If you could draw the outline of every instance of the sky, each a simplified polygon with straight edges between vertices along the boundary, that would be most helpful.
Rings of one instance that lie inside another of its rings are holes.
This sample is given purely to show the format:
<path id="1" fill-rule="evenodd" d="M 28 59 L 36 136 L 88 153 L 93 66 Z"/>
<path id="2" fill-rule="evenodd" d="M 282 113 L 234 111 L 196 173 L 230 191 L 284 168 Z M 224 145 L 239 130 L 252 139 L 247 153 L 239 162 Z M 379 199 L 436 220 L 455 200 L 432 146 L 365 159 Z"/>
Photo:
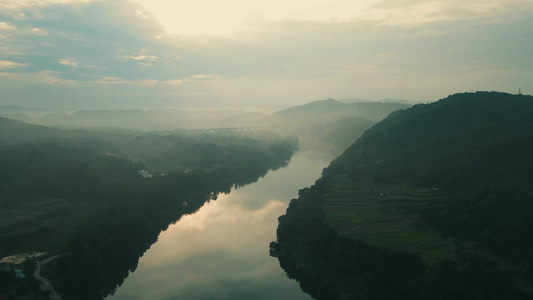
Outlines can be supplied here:
<path id="1" fill-rule="evenodd" d="M 241 108 L 249 110 L 277 110 L 325 98 L 400 99 L 415 102 L 431 102 L 455 93 L 484 90 L 533 94 L 533 0 L 304 0 L 272 0 L 268 1 L 236 0 L 215 1 L 111 0 L 0 0 L 0 105 L 12 105 L 59 110 L 137 108 L 144 109 L 167 108 Z"/>

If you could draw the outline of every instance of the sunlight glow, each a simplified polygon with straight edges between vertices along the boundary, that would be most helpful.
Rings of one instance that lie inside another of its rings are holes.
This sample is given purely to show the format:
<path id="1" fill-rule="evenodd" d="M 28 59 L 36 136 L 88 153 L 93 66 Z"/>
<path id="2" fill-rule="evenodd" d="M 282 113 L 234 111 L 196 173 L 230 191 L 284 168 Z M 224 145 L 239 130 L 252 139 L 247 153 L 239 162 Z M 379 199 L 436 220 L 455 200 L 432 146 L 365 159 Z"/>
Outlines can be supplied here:
<path id="1" fill-rule="evenodd" d="M 357 1 L 339 0 L 281 0 L 261 1 L 229 0 L 225 1 L 203 0 L 192 2 L 175 2 L 164 0 L 134 0 L 139 3 L 148 11 L 152 13 L 168 33 L 187 35 L 235 36 L 242 32 L 250 32 L 258 29 L 267 22 L 284 21 L 293 21 L 344 22 L 378 20 L 391 25 L 417 25 L 438 21 L 472 17 L 477 14 L 501 10 L 505 3 L 501 0 L 474 0 L 466 3 L 458 0 L 438 1 L 431 1 L 411 0 L 399 5 L 398 1 L 386 0 L 361 0 Z M 512 2 L 520 2 L 525 0 L 508 0 Z"/>
<path id="2" fill-rule="evenodd" d="M 284 20 L 313 20 L 322 21 L 341 20 L 354 17 L 372 1 L 360 1 L 353 3 L 344 0 L 332 2 L 325 0 L 294 0 L 290 1 L 274 0 L 266 2 L 235 0 L 222 1 L 200 0 L 193 2 L 173 2 L 162 0 L 137 0 L 142 6 L 153 14 L 163 26 L 167 32 L 172 33 L 186 35 L 202 34 L 220 36 L 230 36 L 242 31 L 252 30 L 262 23 L 266 22 Z"/>
<path id="3" fill-rule="evenodd" d="M 517 3 L 524 3 L 532 0 L 474 0 L 466 2 L 460 0 L 434 1 L 429 2 L 420 0 L 401 1 L 393 0 L 360 0 L 356 1 L 344 0 L 274 0 L 268 1 L 246 0 L 228 0 L 224 1 L 206 0 L 198 0 L 193 2 L 161 0 L 129 0 L 142 6 L 147 11 L 135 10 L 141 18 L 148 20 L 152 15 L 163 27 L 167 33 L 183 35 L 235 36 L 242 32 L 247 32 L 256 30 L 266 22 L 303 20 L 308 21 L 331 22 L 344 22 L 374 20 L 379 20 L 389 24 L 421 24 L 430 22 L 460 18 L 458 12 L 463 12 L 462 17 L 499 11 L 505 7 Z M 53 4 L 88 3 L 96 0 L 0 0 L 0 8 L 12 9 Z M 0 29 L 5 23 L 0 23 Z"/>

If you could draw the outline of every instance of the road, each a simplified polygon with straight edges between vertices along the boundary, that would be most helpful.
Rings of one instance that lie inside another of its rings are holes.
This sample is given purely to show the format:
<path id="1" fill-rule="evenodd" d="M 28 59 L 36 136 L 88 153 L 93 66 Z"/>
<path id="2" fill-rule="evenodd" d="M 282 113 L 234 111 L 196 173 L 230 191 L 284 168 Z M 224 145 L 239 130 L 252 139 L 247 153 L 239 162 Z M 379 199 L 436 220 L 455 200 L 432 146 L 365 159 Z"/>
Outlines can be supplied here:
<path id="1" fill-rule="evenodd" d="M 37 261 L 35 270 L 33 274 L 34 278 L 42 282 L 41 283 L 40 288 L 44 291 L 50 291 L 49 296 L 50 300 L 62 300 L 62 299 L 53 288 L 49 280 L 41 276 L 40 273 L 41 267 L 42 267 L 49 262 L 61 256 L 62 255 L 56 255 L 42 261 Z"/>

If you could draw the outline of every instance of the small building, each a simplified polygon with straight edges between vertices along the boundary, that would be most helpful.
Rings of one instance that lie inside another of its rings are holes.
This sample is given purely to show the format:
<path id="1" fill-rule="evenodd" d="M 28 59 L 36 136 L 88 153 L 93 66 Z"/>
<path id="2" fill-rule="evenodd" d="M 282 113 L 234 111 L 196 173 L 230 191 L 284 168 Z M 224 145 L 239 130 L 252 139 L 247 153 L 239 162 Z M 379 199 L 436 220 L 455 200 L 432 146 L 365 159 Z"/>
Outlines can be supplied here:
<path id="1" fill-rule="evenodd" d="M 18 278 L 22 279 L 27 276 L 24 274 L 22 269 L 13 269 L 15 270 L 15 274 Z"/>
<path id="2" fill-rule="evenodd" d="M 153 176 L 147 172 L 149 171 L 144 170 L 140 170 L 139 169 L 138 174 L 145 178 L 150 178 Z"/>
<path id="3" fill-rule="evenodd" d="M 13 267 L 11 264 L 7 263 L 0 263 L 0 271 L 8 272 L 13 270 L 15 273 L 16 277 L 17 277 L 21 279 L 25 278 L 26 276 L 23 271 L 22 269 L 14 268 Z"/>

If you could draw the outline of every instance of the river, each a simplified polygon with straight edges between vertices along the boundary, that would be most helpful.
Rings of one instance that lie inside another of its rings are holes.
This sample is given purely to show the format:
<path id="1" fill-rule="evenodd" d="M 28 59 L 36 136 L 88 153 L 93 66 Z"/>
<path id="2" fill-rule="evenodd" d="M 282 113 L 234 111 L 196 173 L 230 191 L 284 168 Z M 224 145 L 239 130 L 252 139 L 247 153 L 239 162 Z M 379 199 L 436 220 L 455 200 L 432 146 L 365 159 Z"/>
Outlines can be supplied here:
<path id="1" fill-rule="evenodd" d="M 233 189 L 228 195 L 219 195 L 218 199 L 207 203 L 195 214 L 184 216 L 159 235 L 158 241 L 140 258 L 136 271 L 131 273 L 114 295 L 107 298 L 109 300 L 163 299 L 167 300 L 180 299 L 254 299 L 258 300 L 277 299 L 303 300 L 311 298 L 300 290 L 297 282 L 289 279 L 281 268 L 277 259 L 269 256 L 269 243 L 276 239 L 277 218 L 284 213 L 290 200 L 296 197 L 299 189 L 312 185 L 320 176 L 322 170 L 330 161 L 308 152 L 297 152 L 287 167 L 270 172 L 255 183 L 238 189 Z"/>

